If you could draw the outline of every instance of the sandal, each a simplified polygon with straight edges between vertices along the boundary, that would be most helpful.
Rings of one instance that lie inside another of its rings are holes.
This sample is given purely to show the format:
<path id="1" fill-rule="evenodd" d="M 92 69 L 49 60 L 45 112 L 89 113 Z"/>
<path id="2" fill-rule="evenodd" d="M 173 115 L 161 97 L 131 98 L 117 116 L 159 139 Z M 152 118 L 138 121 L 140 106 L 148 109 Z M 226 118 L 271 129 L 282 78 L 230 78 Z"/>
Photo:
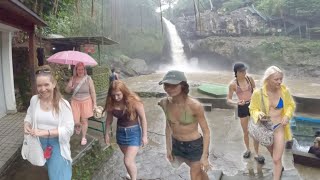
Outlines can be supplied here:
<path id="1" fill-rule="evenodd" d="M 81 145 L 86 145 L 87 143 L 87 139 L 86 138 L 82 138 L 81 143 Z"/>
<path id="2" fill-rule="evenodd" d="M 252 151 L 248 150 L 243 154 L 243 158 L 249 158 L 251 154 L 251 152 Z"/>
<path id="3" fill-rule="evenodd" d="M 253 158 L 260 164 L 264 164 L 265 160 L 265 158 L 263 156 L 259 155 L 258 156 Z"/>
<path id="4" fill-rule="evenodd" d="M 81 125 L 78 124 L 74 126 L 76 127 L 74 128 L 75 130 L 75 132 L 78 136 L 81 132 Z"/>

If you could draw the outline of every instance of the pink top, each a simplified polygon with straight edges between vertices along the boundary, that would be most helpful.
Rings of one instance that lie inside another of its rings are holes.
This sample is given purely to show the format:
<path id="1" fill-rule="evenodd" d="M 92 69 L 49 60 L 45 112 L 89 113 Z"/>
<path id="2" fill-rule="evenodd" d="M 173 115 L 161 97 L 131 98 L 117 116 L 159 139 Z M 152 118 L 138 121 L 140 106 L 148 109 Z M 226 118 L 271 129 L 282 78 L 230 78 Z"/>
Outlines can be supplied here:
<path id="1" fill-rule="evenodd" d="M 246 87 L 243 89 L 242 90 L 239 84 L 237 79 L 235 80 L 237 85 L 236 89 L 236 93 L 238 97 L 239 100 L 250 101 L 252 93 L 253 93 L 253 89 L 251 84 L 248 78 L 247 77 L 245 78 L 248 84 L 247 87 Z"/>

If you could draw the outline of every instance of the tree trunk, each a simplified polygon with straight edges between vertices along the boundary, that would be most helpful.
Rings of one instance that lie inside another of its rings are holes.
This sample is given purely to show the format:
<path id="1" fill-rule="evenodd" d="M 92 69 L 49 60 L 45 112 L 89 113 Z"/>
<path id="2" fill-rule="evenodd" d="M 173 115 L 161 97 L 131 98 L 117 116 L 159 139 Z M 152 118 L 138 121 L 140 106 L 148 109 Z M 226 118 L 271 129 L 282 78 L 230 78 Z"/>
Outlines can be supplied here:
<path id="1" fill-rule="evenodd" d="M 104 0 L 102 0 L 101 5 L 101 35 L 104 36 Z"/>
<path id="2" fill-rule="evenodd" d="M 92 0 L 91 5 L 91 17 L 93 17 L 94 13 L 94 0 Z"/>
<path id="3" fill-rule="evenodd" d="M 32 8 L 34 12 L 39 12 L 37 11 L 38 7 L 38 0 L 35 0 L 35 1 Z"/>
<path id="4" fill-rule="evenodd" d="M 141 34 L 143 32 L 142 21 L 142 4 L 140 4 L 140 24 Z"/>
<path id="5" fill-rule="evenodd" d="M 40 5 L 38 13 L 41 18 L 43 18 L 43 5 L 44 7 L 43 1 L 40 1 Z"/>
<path id="6" fill-rule="evenodd" d="M 199 25 L 198 25 L 200 33 L 201 33 L 201 20 L 200 7 L 200 0 L 198 0 L 198 12 L 197 10 L 198 14 L 198 21 Z"/>
<path id="7" fill-rule="evenodd" d="M 76 7 L 77 14 L 79 17 L 79 1 L 81 0 L 76 0 L 76 5 L 75 3 Z"/>
<path id="8" fill-rule="evenodd" d="M 212 0 L 209 0 L 210 6 L 210 10 L 213 11 L 213 5 Z"/>
<path id="9" fill-rule="evenodd" d="M 162 13 L 162 9 L 161 4 L 162 6 L 161 0 L 159 0 L 160 4 L 160 17 L 161 23 L 162 35 L 163 33 L 163 26 Z"/>
<path id="10" fill-rule="evenodd" d="M 57 15 L 58 8 L 59 0 L 54 0 L 53 11 L 54 15 Z"/>
<path id="11" fill-rule="evenodd" d="M 193 0 L 194 6 L 194 12 L 195 20 L 195 24 L 196 32 L 198 29 L 198 23 L 197 14 L 199 11 L 198 12 L 198 7 L 195 0 Z"/>

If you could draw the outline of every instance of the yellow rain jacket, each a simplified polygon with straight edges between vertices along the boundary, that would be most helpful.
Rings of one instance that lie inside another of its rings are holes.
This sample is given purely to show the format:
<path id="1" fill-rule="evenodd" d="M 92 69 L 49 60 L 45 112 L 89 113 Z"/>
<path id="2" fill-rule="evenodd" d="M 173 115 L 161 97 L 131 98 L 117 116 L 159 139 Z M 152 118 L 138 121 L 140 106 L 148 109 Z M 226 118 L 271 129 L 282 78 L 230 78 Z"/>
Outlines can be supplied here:
<path id="1" fill-rule="evenodd" d="M 283 100 L 284 104 L 283 109 L 281 115 L 281 117 L 287 116 L 290 120 L 293 116 L 296 106 L 294 101 L 288 89 L 283 85 L 281 85 L 281 97 Z M 250 105 L 249 107 L 251 116 L 256 124 L 258 121 L 258 116 L 261 111 L 262 113 L 261 100 L 261 89 L 256 89 L 253 93 L 251 99 Z M 266 111 L 266 115 L 270 114 L 269 113 L 269 101 L 268 96 L 266 92 L 266 85 L 264 85 L 262 91 L 262 92 L 264 96 L 264 100 Z M 289 122 L 284 128 L 285 134 L 285 141 L 292 140 L 292 135 L 290 127 L 290 126 Z"/>

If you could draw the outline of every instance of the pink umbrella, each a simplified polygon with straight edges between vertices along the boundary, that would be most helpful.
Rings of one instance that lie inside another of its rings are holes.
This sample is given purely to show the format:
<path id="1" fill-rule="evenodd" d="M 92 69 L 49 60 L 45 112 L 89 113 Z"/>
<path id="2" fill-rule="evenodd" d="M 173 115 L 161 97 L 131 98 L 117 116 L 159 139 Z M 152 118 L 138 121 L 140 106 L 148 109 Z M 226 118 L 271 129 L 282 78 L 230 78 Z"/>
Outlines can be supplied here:
<path id="1" fill-rule="evenodd" d="M 49 57 L 47 60 L 49 62 L 61 64 L 75 65 L 79 62 L 81 62 L 85 64 L 83 65 L 93 66 L 97 65 L 97 63 L 92 57 L 85 53 L 77 51 L 62 51 L 57 53 L 56 53 Z"/>

